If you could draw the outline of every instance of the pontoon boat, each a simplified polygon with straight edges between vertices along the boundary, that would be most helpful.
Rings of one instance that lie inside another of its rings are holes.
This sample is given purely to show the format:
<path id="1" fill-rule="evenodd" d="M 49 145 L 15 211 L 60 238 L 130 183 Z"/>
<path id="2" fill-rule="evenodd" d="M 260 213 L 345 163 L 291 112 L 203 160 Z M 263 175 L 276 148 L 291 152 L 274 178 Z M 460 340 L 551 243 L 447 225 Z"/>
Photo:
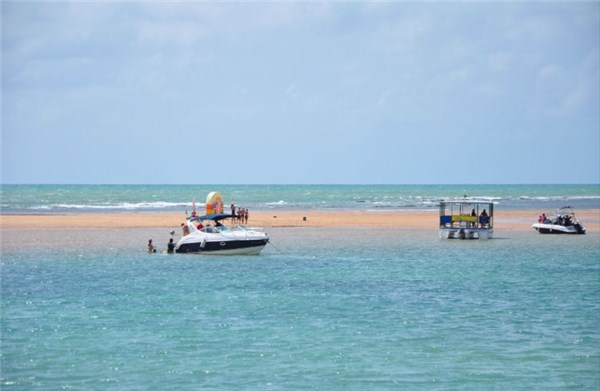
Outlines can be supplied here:
<path id="1" fill-rule="evenodd" d="M 493 237 L 493 202 L 484 201 L 460 200 L 458 201 L 444 201 L 440 203 L 440 210 L 439 233 L 441 239 L 488 239 Z"/>

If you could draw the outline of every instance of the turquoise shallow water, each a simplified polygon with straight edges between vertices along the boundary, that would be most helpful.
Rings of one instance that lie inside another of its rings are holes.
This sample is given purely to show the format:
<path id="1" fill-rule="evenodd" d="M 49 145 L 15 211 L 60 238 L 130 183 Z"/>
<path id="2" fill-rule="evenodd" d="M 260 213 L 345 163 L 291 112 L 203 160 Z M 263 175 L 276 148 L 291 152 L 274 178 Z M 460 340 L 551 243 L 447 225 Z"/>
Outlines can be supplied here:
<path id="1" fill-rule="evenodd" d="M 464 389 L 468 390 L 599 389 L 600 381 L 600 233 L 579 236 L 543 236 L 533 232 L 498 231 L 495 239 L 483 242 L 440 241 L 435 230 L 418 231 L 285 228 L 269 230 L 273 241 L 260 256 L 228 257 L 153 254 L 142 252 L 148 237 L 164 237 L 164 230 L 50 230 L 36 238 L 34 230 L 3 231 L 1 283 L 2 388 L 19 390 L 40 389 L 158 389 L 329 390 Z"/>

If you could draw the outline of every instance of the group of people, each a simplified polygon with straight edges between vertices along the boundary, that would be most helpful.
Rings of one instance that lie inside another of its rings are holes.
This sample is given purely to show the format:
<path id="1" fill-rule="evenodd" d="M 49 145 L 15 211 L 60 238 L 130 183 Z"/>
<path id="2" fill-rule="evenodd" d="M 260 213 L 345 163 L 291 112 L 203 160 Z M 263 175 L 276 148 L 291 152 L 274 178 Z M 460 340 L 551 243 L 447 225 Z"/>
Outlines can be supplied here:
<path id="1" fill-rule="evenodd" d="M 236 222 L 240 224 L 247 224 L 248 222 L 248 216 L 249 214 L 248 209 L 243 208 L 239 208 L 239 209 L 232 203 L 230 207 L 231 209 L 231 214 L 233 217 L 233 222 L 236 223 Z"/>
<path id="2" fill-rule="evenodd" d="M 249 214 L 248 209 L 244 208 L 237 208 L 232 202 L 231 207 L 231 212 L 234 223 L 247 224 Z M 167 245 L 167 253 L 174 253 L 175 245 L 173 237 L 171 237 Z M 156 253 L 156 249 L 151 238 L 148 242 L 147 249 L 148 253 Z M 185 236 L 189 235 L 190 233 L 189 227 L 185 223 L 181 223 L 182 235 Z M 198 227 L 199 230 L 203 228 L 201 222 Z M 193 217 L 197 216 L 195 210 L 192 215 Z M 171 236 L 174 236 L 174 231 L 171 231 Z"/>
<path id="3" fill-rule="evenodd" d="M 542 213 L 542 215 L 540 215 L 538 219 L 538 223 L 546 223 L 548 220 L 545 214 L 546 213 Z"/>
<path id="4" fill-rule="evenodd" d="M 483 209 L 483 210 L 479 216 L 479 224 L 483 227 L 489 224 L 490 223 L 490 219 L 486 209 Z M 477 217 L 477 215 L 475 209 L 472 209 L 471 216 L 473 217 Z M 472 226 L 475 227 L 477 223 L 472 223 Z"/>
<path id="5" fill-rule="evenodd" d="M 563 216 L 559 216 L 553 219 L 552 220 L 547 218 L 547 217 L 544 212 L 543 214 L 539 216 L 538 221 L 538 223 L 547 224 L 556 224 L 568 227 L 574 225 L 573 218 L 569 215 Z"/>
<path id="6" fill-rule="evenodd" d="M 174 253 L 175 249 L 175 245 L 173 237 L 171 237 L 167 245 L 167 253 Z M 147 248 L 148 253 L 155 253 L 157 252 L 156 248 L 153 243 L 152 239 L 149 239 L 148 243 Z M 173 235 L 175 231 L 171 231 L 171 235 Z"/>

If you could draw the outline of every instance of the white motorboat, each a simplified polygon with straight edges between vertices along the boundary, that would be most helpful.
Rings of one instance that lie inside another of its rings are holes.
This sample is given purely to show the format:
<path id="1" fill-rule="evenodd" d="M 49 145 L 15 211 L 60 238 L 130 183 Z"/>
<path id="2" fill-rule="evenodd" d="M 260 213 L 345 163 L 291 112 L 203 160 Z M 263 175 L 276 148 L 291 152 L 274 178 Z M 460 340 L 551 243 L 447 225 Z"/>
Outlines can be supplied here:
<path id="1" fill-rule="evenodd" d="M 571 206 L 566 206 L 557 210 L 554 215 L 547 219 L 545 215 L 541 216 L 538 222 L 533 224 L 532 227 L 540 233 L 543 234 L 585 234 L 585 228 L 576 217 Z"/>
<path id="2" fill-rule="evenodd" d="M 259 254 L 269 241 L 268 235 L 264 232 L 243 225 L 229 226 L 222 224 L 223 220 L 235 217 L 230 214 L 215 214 L 189 218 L 186 223 L 189 233 L 181 238 L 175 247 L 175 253 L 191 253 L 214 254 L 233 255 L 238 254 L 251 255 L 255 255 Z"/>
<path id="3" fill-rule="evenodd" d="M 225 225 L 221 222 L 232 219 L 232 224 L 237 216 L 223 213 L 223 200 L 219 192 L 210 192 L 206 200 L 206 214 L 202 216 L 197 216 L 194 200 L 192 214 L 183 225 L 184 235 L 175 246 L 175 253 L 182 253 L 215 254 L 232 255 L 237 254 L 254 255 L 259 254 L 269 241 L 269 237 L 266 233 L 255 228 L 251 228 L 244 225 Z"/>
<path id="4" fill-rule="evenodd" d="M 458 200 L 456 201 L 444 201 L 440 203 L 440 210 L 439 233 L 441 239 L 490 239 L 493 235 L 493 202 L 485 201 Z"/>

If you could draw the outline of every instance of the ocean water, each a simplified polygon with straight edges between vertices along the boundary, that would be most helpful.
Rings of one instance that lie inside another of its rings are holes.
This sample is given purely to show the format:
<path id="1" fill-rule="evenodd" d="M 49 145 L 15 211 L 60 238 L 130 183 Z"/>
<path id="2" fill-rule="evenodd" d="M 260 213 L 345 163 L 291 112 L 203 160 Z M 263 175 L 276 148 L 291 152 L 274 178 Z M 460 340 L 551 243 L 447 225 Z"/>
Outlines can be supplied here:
<path id="1" fill-rule="evenodd" d="M 152 229 L 0 229 L 0 387 L 9 390 L 107 389 L 124 390 L 166 389 L 189 390 L 411 390 L 600 389 L 600 232 L 590 232 L 583 236 L 550 236 L 498 229 L 490 241 L 440 241 L 435 230 L 269 228 L 271 242 L 260 256 L 200 256 L 177 254 L 147 254 L 144 247 L 150 237 L 163 250 L 169 237 L 168 227 Z M 600 208 L 599 185 L 386 185 L 217 185 L 85 185 L 2 185 L 0 204 L 2 214 L 137 212 L 141 213 L 190 211 L 194 198 L 199 209 L 209 191 L 220 190 L 226 201 L 254 210 L 432 210 L 441 199 L 470 197 L 495 201 L 496 209 L 550 211 L 566 204 L 579 208 Z"/>
<path id="2" fill-rule="evenodd" d="M 146 238 L 167 238 L 163 229 L 8 230 L 3 230 L 1 270 L 1 387 L 7 390 L 105 390 L 175 389 L 180 390 L 560 390 L 596 390 L 600 388 L 600 234 L 596 232 L 581 236 L 551 236 L 534 233 L 496 230 L 496 239 L 485 241 L 440 241 L 435 230 L 278 228 L 269 230 L 272 241 L 259 256 L 200 256 L 177 254 L 145 254 Z"/>
<path id="3" fill-rule="evenodd" d="M 441 200 L 467 197 L 493 201 L 502 209 L 539 209 L 549 211 L 568 205 L 578 208 L 600 208 L 600 184 L 582 185 L 4 185 L 0 186 L 0 208 L 3 213 L 22 214 L 138 211 L 143 212 L 176 212 L 191 211 L 193 200 L 200 209 L 210 191 L 220 191 L 227 206 L 233 201 L 236 205 L 253 210 L 311 210 L 315 209 L 332 210 L 422 210 L 435 209 Z"/>

